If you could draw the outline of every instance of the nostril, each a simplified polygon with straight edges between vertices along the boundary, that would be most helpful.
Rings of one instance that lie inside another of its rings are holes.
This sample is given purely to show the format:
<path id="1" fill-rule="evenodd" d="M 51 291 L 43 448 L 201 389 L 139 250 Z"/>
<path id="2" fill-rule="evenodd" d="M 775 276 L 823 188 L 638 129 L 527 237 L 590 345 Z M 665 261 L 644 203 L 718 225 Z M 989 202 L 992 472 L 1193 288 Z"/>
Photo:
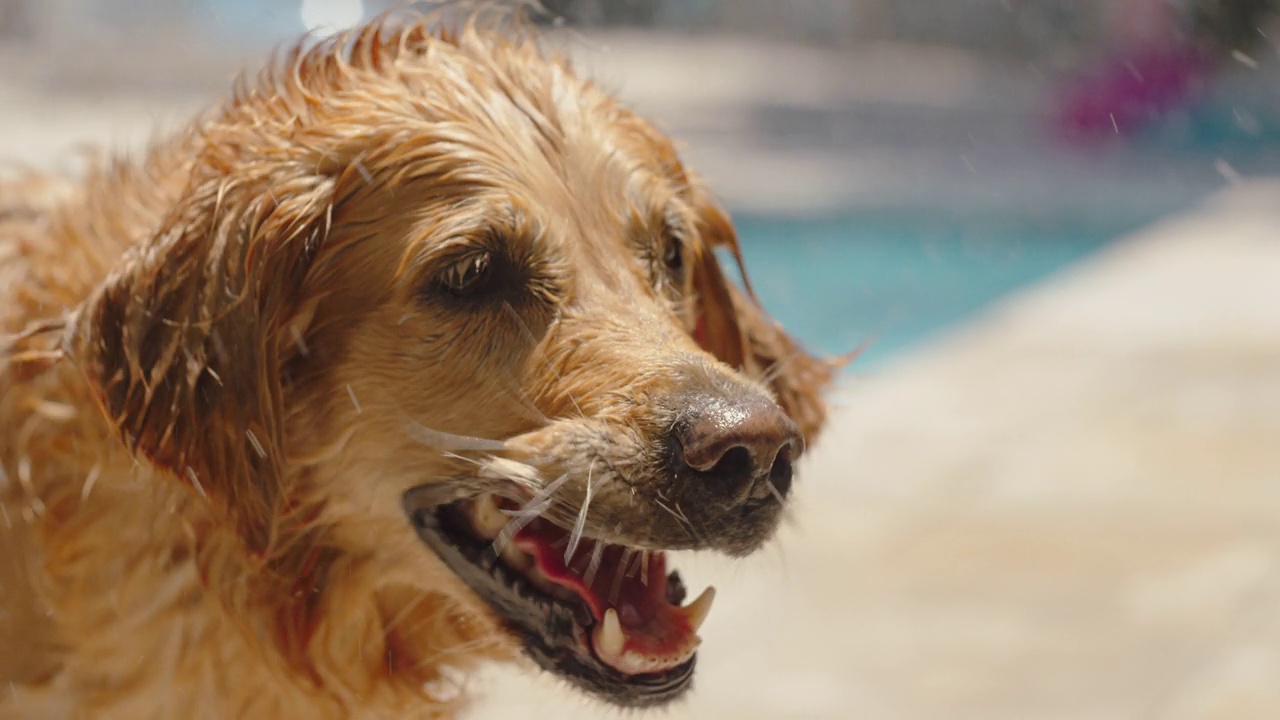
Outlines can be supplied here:
<path id="1" fill-rule="evenodd" d="M 786 445 L 778 453 L 770 469 L 768 479 L 771 491 L 775 494 L 780 502 L 786 498 L 792 485 L 793 467 L 791 456 L 791 445 Z"/>
<path id="2" fill-rule="evenodd" d="M 713 476 L 726 479 L 732 482 L 748 482 L 753 474 L 753 461 L 749 450 L 742 446 L 735 446 L 728 449 L 710 469 L 709 473 Z"/>
<path id="3" fill-rule="evenodd" d="M 801 451 L 803 441 L 796 426 L 775 403 L 759 397 L 739 402 L 716 397 L 700 398 L 682 422 L 673 428 L 677 463 L 698 473 L 700 483 L 705 480 L 709 491 L 720 494 L 721 499 L 734 506 L 747 502 L 769 499 L 785 500 L 793 484 L 793 465 Z"/>

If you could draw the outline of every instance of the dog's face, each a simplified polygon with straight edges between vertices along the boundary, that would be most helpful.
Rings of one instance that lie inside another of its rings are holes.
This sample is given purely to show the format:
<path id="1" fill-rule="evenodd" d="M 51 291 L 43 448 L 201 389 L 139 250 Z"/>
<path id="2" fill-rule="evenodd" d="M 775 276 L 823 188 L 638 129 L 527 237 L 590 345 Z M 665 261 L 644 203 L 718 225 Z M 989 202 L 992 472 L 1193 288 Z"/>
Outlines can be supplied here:
<path id="1" fill-rule="evenodd" d="M 191 187 L 168 225 L 110 279 L 78 315 L 67 346 L 101 388 L 105 409 L 140 453 L 181 478 L 197 479 L 253 548 L 267 555 L 281 537 L 321 538 L 333 552 L 372 557 L 387 575 L 367 591 L 389 598 L 435 592 L 506 629 L 539 664 L 614 702 L 645 706 L 675 697 L 688 687 L 710 592 L 686 604 L 683 583 L 666 564 L 665 549 L 712 549 L 740 557 L 770 538 L 786 505 L 795 462 L 823 419 L 819 393 L 833 369 L 805 354 L 722 274 L 714 248 L 736 249 L 732 228 L 659 132 L 530 47 L 469 33 L 444 41 L 417 28 L 388 41 L 369 31 L 345 55 L 333 44 L 299 58 L 293 95 L 248 95 L 210 126 Z"/>

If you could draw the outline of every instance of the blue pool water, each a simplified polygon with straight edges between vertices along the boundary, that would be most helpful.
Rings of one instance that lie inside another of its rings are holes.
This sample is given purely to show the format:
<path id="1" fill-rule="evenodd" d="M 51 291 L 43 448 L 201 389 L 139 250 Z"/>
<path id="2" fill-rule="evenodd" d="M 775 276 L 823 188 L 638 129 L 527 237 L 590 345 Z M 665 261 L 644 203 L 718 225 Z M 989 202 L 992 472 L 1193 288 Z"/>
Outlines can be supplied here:
<path id="1" fill-rule="evenodd" d="M 1040 280 L 1141 225 L 1148 218 L 952 218 L 925 214 L 866 218 L 784 219 L 738 216 L 737 222 L 746 263 L 757 295 L 768 310 L 810 349 L 827 354 L 844 353 L 870 340 L 870 344 L 854 365 L 854 371 L 870 369 L 933 335 L 974 315 L 1003 295 Z"/>

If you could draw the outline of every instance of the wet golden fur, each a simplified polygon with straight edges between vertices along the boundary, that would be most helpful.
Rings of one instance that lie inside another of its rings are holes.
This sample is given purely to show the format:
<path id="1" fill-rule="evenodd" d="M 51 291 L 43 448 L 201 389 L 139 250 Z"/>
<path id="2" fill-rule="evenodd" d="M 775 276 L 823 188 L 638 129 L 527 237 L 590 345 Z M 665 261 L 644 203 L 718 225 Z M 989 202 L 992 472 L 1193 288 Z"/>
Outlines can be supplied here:
<path id="1" fill-rule="evenodd" d="M 405 433 L 406 421 L 462 435 L 507 439 L 547 476 L 576 461 L 565 449 L 572 424 L 547 420 L 572 416 L 608 419 L 618 448 L 647 433 L 644 406 L 627 399 L 663 393 L 669 356 L 709 378 L 769 389 L 810 438 L 824 419 L 819 395 L 833 368 L 806 355 L 720 272 L 712 247 L 736 248 L 731 227 L 661 134 L 522 37 L 466 28 L 449 35 L 417 22 L 400 29 L 382 25 L 300 49 L 176 136 L 158 141 L 140 158 L 102 162 L 76 181 L 26 175 L 0 189 L 0 419 L 0 718 L 247 718 L 438 717 L 452 712 L 456 670 L 514 656 L 517 648 L 475 598 L 422 546 L 400 512 L 398 496 L 415 483 L 456 475 L 466 463 Z M 420 293 L 455 248 L 486 242 L 495 233 L 541 248 L 541 299 L 479 318 L 433 307 Z M 690 276 L 670 289 L 648 282 L 644 245 L 663 223 L 683 228 Z M 666 527 L 643 502 L 624 515 L 660 536 Z"/>

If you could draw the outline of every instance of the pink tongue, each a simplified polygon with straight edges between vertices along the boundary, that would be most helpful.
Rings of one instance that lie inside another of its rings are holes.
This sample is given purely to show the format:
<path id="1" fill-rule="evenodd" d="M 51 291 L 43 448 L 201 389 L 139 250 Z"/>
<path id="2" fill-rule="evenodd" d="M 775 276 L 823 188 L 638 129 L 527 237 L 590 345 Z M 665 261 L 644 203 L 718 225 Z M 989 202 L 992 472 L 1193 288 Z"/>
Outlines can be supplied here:
<path id="1" fill-rule="evenodd" d="M 667 583 L 664 553 L 651 551 L 646 564 L 620 546 L 605 544 L 600 553 L 600 560 L 589 585 L 587 581 L 596 541 L 584 539 L 567 566 L 564 560 L 563 539 L 567 533 L 551 523 L 535 519 L 514 538 L 515 547 L 533 557 L 538 569 L 551 582 L 571 590 L 583 599 L 597 622 L 602 622 L 607 609 L 615 608 L 624 631 L 626 648 L 646 656 L 660 656 L 677 652 L 688 645 L 694 632 L 684 612 L 666 601 Z"/>
<path id="2" fill-rule="evenodd" d="M 621 546 L 606 544 L 600 552 L 598 565 L 591 576 L 592 556 L 596 549 L 596 540 L 584 540 L 566 566 L 563 549 L 556 546 L 566 533 L 551 523 L 535 519 L 513 539 L 517 548 L 533 557 L 538 568 L 549 581 L 574 591 L 585 601 L 597 621 L 601 621 L 607 608 L 616 608 L 623 626 L 640 627 L 662 614 L 664 609 L 675 609 L 665 600 L 667 585 L 664 554 L 652 551 L 645 562 L 635 552 L 629 552 Z"/>

